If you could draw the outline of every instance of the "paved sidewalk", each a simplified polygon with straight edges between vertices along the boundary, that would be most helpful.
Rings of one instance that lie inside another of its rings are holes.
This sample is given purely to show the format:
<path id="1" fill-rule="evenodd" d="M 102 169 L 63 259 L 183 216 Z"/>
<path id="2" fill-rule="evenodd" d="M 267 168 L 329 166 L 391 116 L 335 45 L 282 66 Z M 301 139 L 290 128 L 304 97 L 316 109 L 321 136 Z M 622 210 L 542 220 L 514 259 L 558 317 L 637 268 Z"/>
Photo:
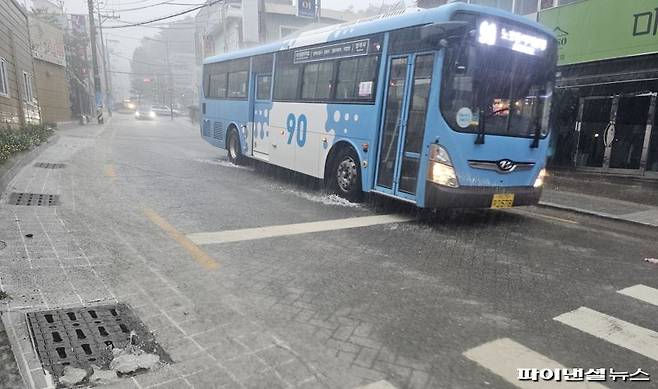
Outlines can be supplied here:
<path id="1" fill-rule="evenodd" d="M 658 227 L 658 207 L 654 206 L 596 196 L 585 194 L 566 191 L 558 191 L 549 189 L 545 189 L 539 204 L 543 206 L 562 209 L 596 216 L 623 221 L 635 223 L 654 227 Z"/>
<path id="2" fill-rule="evenodd" d="M 75 307 L 122 302 L 132 307 L 174 362 L 151 372 L 121 381 L 116 388 L 182 387 L 271 388 L 351 388 L 385 379 L 392 375 L 373 368 L 350 368 L 348 359 L 337 357 L 338 352 L 321 343 L 309 325 L 272 326 L 279 316 L 258 314 L 264 301 L 249 295 L 234 294 L 231 286 L 243 279 L 250 283 L 262 282 L 264 290 L 269 280 L 230 272 L 229 265 L 214 273 L 199 267 L 182 247 L 144 216 L 145 201 L 124 190 L 117 177 L 111 141 L 116 129 L 107 122 L 104 126 L 87 126 L 61 131 L 57 142 L 39 155 L 38 161 L 65 164 L 65 168 L 52 170 L 27 165 L 8 185 L 7 192 L 46 193 L 60 196 L 60 205 L 56 207 L 23 207 L 8 204 L 6 194 L 0 202 L 0 229 L 7 247 L 0 251 L 0 287 L 8 292 L 14 299 L 0 302 L 0 308 L 23 377 L 29 388 L 49 388 L 51 378 L 45 374 L 30 341 L 24 312 L 61 307 Z M 333 323 L 331 313 L 307 310 L 309 314 L 326 314 L 326 339 L 338 348 L 350 345 L 329 338 L 342 322 Z M 295 301 L 300 297 L 291 289 L 270 304 L 287 302 L 313 308 L 313 304 Z M 421 374 L 424 381 L 414 387 L 428 388 L 426 372 L 407 369 L 405 378 L 412 380 Z M 278 274 L 272 269 L 254 268 L 253 273 Z M 361 350 L 360 346 L 352 345 L 352 353 Z M 383 345 L 377 344 L 382 354 L 387 350 Z M 303 308 L 294 309 L 289 314 L 296 314 Z"/>
<path id="3" fill-rule="evenodd" d="M 22 379 L 11 348 L 9 337 L 0 318 L 0 389 L 10 388 L 15 389 L 24 387 L 24 383 Z"/>

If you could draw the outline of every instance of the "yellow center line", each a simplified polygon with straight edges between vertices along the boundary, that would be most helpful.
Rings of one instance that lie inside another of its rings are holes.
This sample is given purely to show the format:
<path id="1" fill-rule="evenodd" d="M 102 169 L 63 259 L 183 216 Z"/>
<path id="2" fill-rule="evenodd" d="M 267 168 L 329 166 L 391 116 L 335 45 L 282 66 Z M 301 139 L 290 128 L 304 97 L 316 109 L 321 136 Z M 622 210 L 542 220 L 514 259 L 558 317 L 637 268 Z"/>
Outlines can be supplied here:
<path id="1" fill-rule="evenodd" d="M 143 212 L 147 218 L 167 233 L 171 239 L 172 239 L 182 246 L 194 259 L 200 265 L 207 270 L 214 270 L 219 267 L 219 263 L 202 250 L 193 242 L 180 232 L 155 211 L 146 207 Z"/>
<path id="2" fill-rule="evenodd" d="M 113 164 L 106 164 L 104 168 L 104 175 L 113 179 L 116 179 L 117 175 Z"/>

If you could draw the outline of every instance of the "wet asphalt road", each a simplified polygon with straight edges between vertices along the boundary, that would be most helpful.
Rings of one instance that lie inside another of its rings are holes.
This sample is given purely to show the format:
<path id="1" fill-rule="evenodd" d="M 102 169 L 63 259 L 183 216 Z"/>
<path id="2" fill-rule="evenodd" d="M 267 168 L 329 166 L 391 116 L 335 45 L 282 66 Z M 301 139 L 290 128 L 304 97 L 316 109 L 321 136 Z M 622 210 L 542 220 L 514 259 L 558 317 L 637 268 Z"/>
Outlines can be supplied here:
<path id="1" fill-rule="evenodd" d="M 68 204 L 72 216 L 77 206 L 86 211 L 80 229 L 91 229 L 96 220 L 117 218 L 115 227 L 132 236 L 151 236 L 140 230 L 147 222 L 141 209 L 151 209 L 182 234 L 221 231 L 396 213 L 415 219 L 406 223 L 396 223 L 198 246 L 218 265 L 211 271 L 189 254 L 159 265 L 165 275 L 203 311 L 212 314 L 212 301 L 229 297 L 247 313 L 306 358 L 334 358 L 341 371 L 327 365 L 327 373 L 357 378 L 346 382 L 365 383 L 385 379 L 396 387 L 461 388 L 508 388 L 515 387 L 498 374 L 463 356 L 464 351 L 505 337 L 567 367 L 596 368 L 602 367 L 634 372 L 638 367 L 652 375 L 652 383 L 606 382 L 607 387 L 658 387 L 658 361 L 553 319 L 583 306 L 653 331 L 658 331 L 658 307 L 616 292 L 637 284 L 658 288 L 658 266 L 642 261 L 646 257 L 658 257 L 657 231 L 568 213 L 532 207 L 503 211 L 484 210 L 429 213 L 384 198 L 371 198 L 359 207 L 324 194 L 317 182 L 259 164 L 235 168 L 227 162 L 225 152 L 206 144 L 186 120 L 135 121 L 131 116 L 116 114 L 105 130 L 79 129 L 60 132 L 62 137 L 93 138 L 98 146 L 94 155 L 72 156 L 68 164 L 80 171 L 70 183 L 75 193 L 71 196 L 77 205 Z M 146 242 L 136 250 L 150 250 Z"/>

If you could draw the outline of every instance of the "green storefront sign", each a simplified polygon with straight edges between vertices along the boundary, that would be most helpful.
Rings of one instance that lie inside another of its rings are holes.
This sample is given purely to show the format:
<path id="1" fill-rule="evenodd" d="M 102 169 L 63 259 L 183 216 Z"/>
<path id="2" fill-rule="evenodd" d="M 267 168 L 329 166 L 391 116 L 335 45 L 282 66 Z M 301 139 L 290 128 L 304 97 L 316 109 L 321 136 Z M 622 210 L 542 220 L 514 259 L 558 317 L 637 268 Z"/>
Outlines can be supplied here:
<path id="1" fill-rule="evenodd" d="M 539 16 L 539 22 L 554 31 L 559 44 L 559 65 L 571 64 L 592 61 L 638 55 L 658 52 L 658 0 L 585 0 L 572 4 L 542 11 Z"/>

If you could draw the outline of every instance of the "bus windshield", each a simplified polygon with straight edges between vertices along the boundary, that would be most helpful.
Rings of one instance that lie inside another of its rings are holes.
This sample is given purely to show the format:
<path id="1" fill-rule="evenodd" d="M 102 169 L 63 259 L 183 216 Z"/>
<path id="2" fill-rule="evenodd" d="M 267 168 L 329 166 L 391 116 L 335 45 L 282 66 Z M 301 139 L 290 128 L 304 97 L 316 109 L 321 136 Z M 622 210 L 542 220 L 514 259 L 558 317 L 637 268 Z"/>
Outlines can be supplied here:
<path id="1" fill-rule="evenodd" d="M 548 133 L 548 120 L 554 68 L 550 56 L 538 56 L 517 52 L 504 47 L 483 45 L 471 39 L 464 39 L 463 44 L 447 49 L 441 101 L 441 110 L 448 124 L 456 131 L 522 137 L 532 137 L 538 129 L 541 137 Z"/>

